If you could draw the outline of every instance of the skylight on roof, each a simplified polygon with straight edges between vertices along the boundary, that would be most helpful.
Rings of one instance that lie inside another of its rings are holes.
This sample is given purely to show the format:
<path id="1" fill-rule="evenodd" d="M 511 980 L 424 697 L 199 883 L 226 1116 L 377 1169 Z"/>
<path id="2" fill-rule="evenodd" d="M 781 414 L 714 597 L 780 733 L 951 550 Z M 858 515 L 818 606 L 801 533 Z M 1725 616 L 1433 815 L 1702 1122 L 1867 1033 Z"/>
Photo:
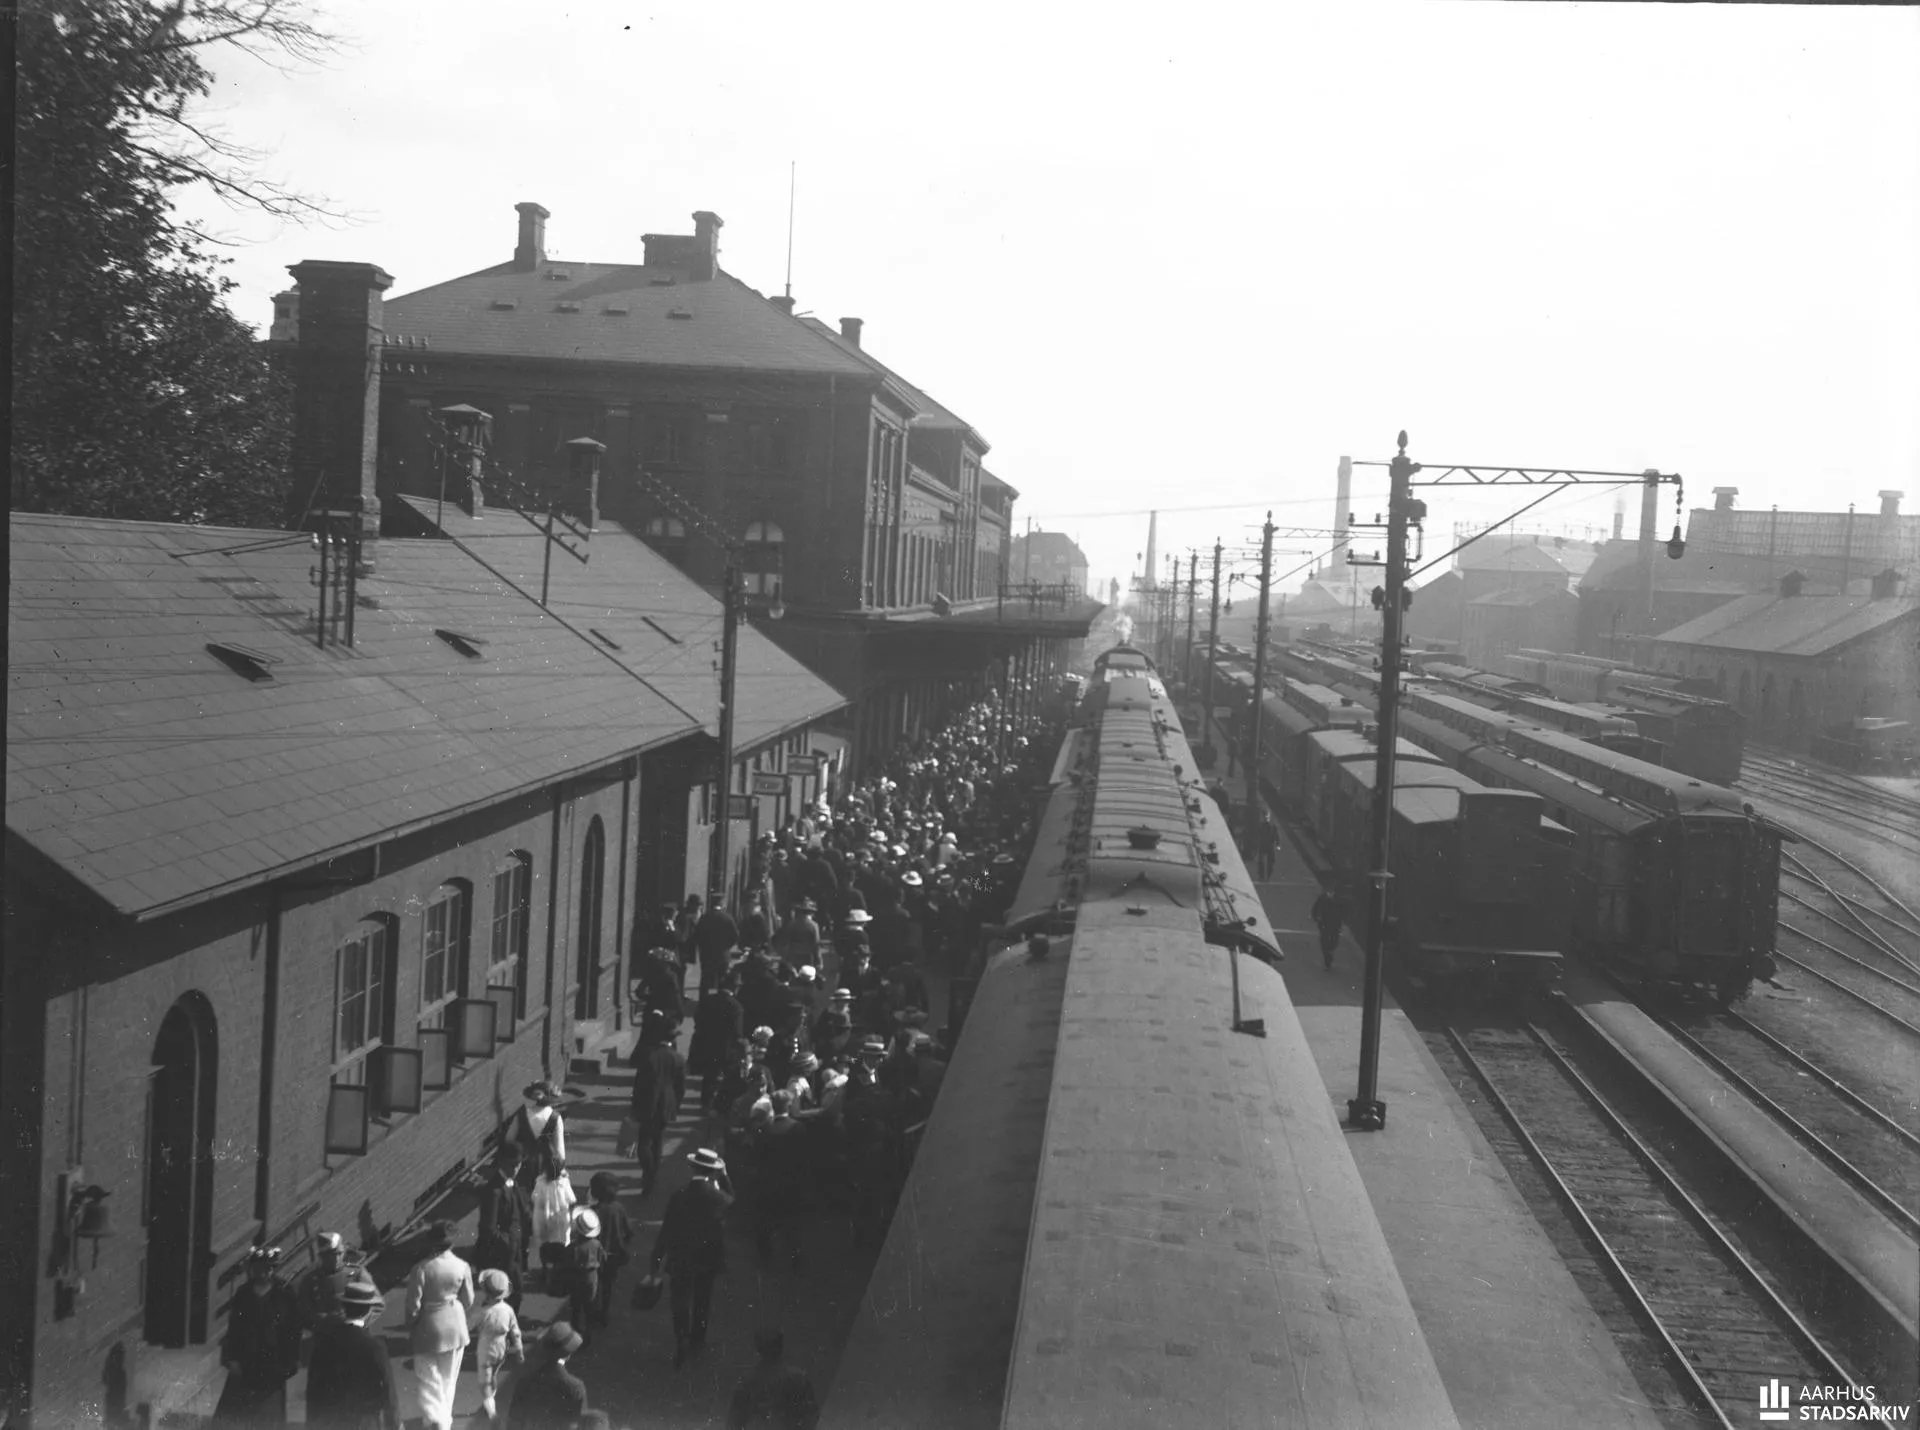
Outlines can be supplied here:
<path id="1" fill-rule="evenodd" d="M 273 677 L 270 667 L 279 662 L 263 654 L 233 643 L 212 642 L 206 645 L 206 650 L 235 672 L 253 682 L 271 681 Z"/>
<path id="2" fill-rule="evenodd" d="M 675 307 L 669 311 L 668 315 L 669 319 L 684 320 L 691 319 L 693 315 L 691 311 L 685 308 Z"/>
<path id="3" fill-rule="evenodd" d="M 551 268 L 546 274 L 548 281 L 571 281 L 571 275 L 570 270 Z"/>
<path id="4" fill-rule="evenodd" d="M 644 622 L 671 643 L 678 645 L 682 643 L 680 639 L 652 617 L 643 615 L 642 618 Z"/>
<path id="5" fill-rule="evenodd" d="M 472 637 L 448 629 L 434 628 L 434 634 L 463 656 L 473 659 L 483 658 L 482 648 L 488 643 L 484 640 Z"/>
<path id="6" fill-rule="evenodd" d="M 650 274 L 648 280 L 650 286 L 674 286 L 677 280 L 672 274 Z"/>
<path id="7" fill-rule="evenodd" d="M 556 304 L 556 311 L 563 313 L 579 313 L 582 309 L 581 303 L 577 301 L 563 301 Z"/>
<path id="8" fill-rule="evenodd" d="M 604 310 L 604 314 L 623 316 L 630 314 L 630 307 L 625 304 L 608 304 Z"/>
<path id="9" fill-rule="evenodd" d="M 517 309 L 517 301 L 510 298 L 496 298 L 490 304 L 491 310 L 502 311 L 510 311 Z"/>

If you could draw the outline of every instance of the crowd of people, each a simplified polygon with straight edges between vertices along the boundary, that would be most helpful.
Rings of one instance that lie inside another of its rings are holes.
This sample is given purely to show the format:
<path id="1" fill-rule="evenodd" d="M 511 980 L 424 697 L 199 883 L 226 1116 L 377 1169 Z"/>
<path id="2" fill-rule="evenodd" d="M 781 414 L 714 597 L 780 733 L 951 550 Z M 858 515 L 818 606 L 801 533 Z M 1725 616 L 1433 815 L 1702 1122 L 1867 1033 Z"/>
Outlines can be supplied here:
<path id="1" fill-rule="evenodd" d="M 607 1324 L 624 1267 L 646 1256 L 632 1304 L 669 1301 L 676 1369 L 702 1352 L 731 1227 L 747 1230 L 763 1262 L 801 1267 L 804 1229 L 835 1222 L 867 1244 L 881 1237 L 947 1066 L 946 1030 L 933 1026 L 928 974 L 966 974 L 1015 893 L 1038 816 L 1034 792 L 1054 757 L 1058 726 L 1038 720 L 1017 734 L 992 699 L 968 707 L 943 731 L 899 752 L 883 773 L 808 808 L 756 842 L 741 917 L 692 897 L 636 928 L 630 1000 L 639 1036 L 618 1152 L 639 1164 L 642 1206 L 658 1191 L 667 1134 L 692 1096 L 700 1118 L 686 1180 L 659 1209 L 660 1229 L 644 1251 L 615 1176 L 597 1173 L 582 1203 L 568 1173 L 564 1088 L 544 1079 L 528 1086 L 483 1177 L 477 1236 L 468 1256 L 457 1255 L 454 1223 L 433 1223 L 406 1283 L 404 1317 L 422 1430 L 450 1430 L 457 1375 L 470 1355 L 481 1389 L 480 1420 L 495 1430 L 590 1430 L 610 1424 L 569 1362 Z M 268 1427 L 286 1423 L 286 1385 L 307 1359 L 306 1423 L 350 1430 L 401 1430 L 404 1421 L 388 1351 L 375 1329 L 386 1300 L 337 1234 L 323 1233 L 297 1293 L 277 1276 L 278 1249 L 254 1249 L 221 1352 L 229 1372 L 216 1423 Z M 807 1373 L 784 1362 L 784 1336 L 765 1326 L 754 1337 L 759 1362 L 733 1393 L 728 1424 L 812 1425 L 818 1401 Z M 567 1318 L 524 1333 L 517 1312 L 532 1285 L 565 1301 Z"/>

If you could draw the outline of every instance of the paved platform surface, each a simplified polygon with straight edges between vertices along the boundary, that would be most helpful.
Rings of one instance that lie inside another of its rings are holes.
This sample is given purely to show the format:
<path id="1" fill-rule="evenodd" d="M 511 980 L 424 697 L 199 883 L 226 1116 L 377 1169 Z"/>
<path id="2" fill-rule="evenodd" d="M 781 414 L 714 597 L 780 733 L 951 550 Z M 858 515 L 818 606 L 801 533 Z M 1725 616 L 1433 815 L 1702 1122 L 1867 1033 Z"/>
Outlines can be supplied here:
<path id="1" fill-rule="evenodd" d="M 1642 1393 L 1617 1347 L 1450 1084 L 1390 996 L 1383 1014 L 1378 1088 L 1388 1110 L 1384 1132 L 1348 1132 L 1348 1144 L 1461 1426 L 1522 1430 L 1574 1422 L 1652 1429 L 1664 1424 Z M 1342 939 L 1332 971 L 1324 970 L 1309 910 L 1319 888 L 1310 866 L 1285 838 L 1270 877 L 1258 883 L 1271 923 L 1289 954 L 1281 970 L 1336 1115 L 1343 1119 L 1357 1085 L 1362 953 L 1350 936 Z M 1244 809 L 1245 784 L 1238 777 L 1228 781 L 1237 808 Z"/>

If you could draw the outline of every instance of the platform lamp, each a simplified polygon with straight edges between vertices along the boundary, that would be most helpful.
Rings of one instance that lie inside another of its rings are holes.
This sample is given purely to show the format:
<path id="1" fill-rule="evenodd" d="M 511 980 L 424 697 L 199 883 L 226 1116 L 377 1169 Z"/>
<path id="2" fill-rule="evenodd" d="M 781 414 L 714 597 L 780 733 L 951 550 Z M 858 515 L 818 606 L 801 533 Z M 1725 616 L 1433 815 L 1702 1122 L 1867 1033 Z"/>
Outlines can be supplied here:
<path id="1" fill-rule="evenodd" d="M 708 876 L 708 908 L 724 907 L 727 899 L 731 836 L 732 776 L 737 675 L 738 630 L 741 619 L 750 609 L 737 547 L 730 550 L 723 576 L 723 619 L 718 724 L 719 761 L 715 784 L 719 796 Z M 762 608 L 769 620 L 783 620 L 786 613 L 782 580 L 776 575 L 772 591 Z"/>

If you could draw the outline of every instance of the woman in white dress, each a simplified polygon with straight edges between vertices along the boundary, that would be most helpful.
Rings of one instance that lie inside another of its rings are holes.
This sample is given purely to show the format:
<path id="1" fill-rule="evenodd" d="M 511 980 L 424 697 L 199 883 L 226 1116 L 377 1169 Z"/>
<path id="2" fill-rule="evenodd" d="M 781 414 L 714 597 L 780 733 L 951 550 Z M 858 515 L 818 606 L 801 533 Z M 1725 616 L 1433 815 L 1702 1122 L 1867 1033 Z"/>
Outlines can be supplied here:
<path id="1" fill-rule="evenodd" d="M 406 1318 L 417 1379 L 421 1419 L 428 1430 L 450 1430 L 459 1368 L 469 1339 L 468 1314 L 476 1301 L 473 1274 L 467 1263 L 453 1253 L 457 1230 L 451 1221 L 437 1221 L 431 1230 L 428 1255 L 411 1270 L 406 1285 Z"/>

